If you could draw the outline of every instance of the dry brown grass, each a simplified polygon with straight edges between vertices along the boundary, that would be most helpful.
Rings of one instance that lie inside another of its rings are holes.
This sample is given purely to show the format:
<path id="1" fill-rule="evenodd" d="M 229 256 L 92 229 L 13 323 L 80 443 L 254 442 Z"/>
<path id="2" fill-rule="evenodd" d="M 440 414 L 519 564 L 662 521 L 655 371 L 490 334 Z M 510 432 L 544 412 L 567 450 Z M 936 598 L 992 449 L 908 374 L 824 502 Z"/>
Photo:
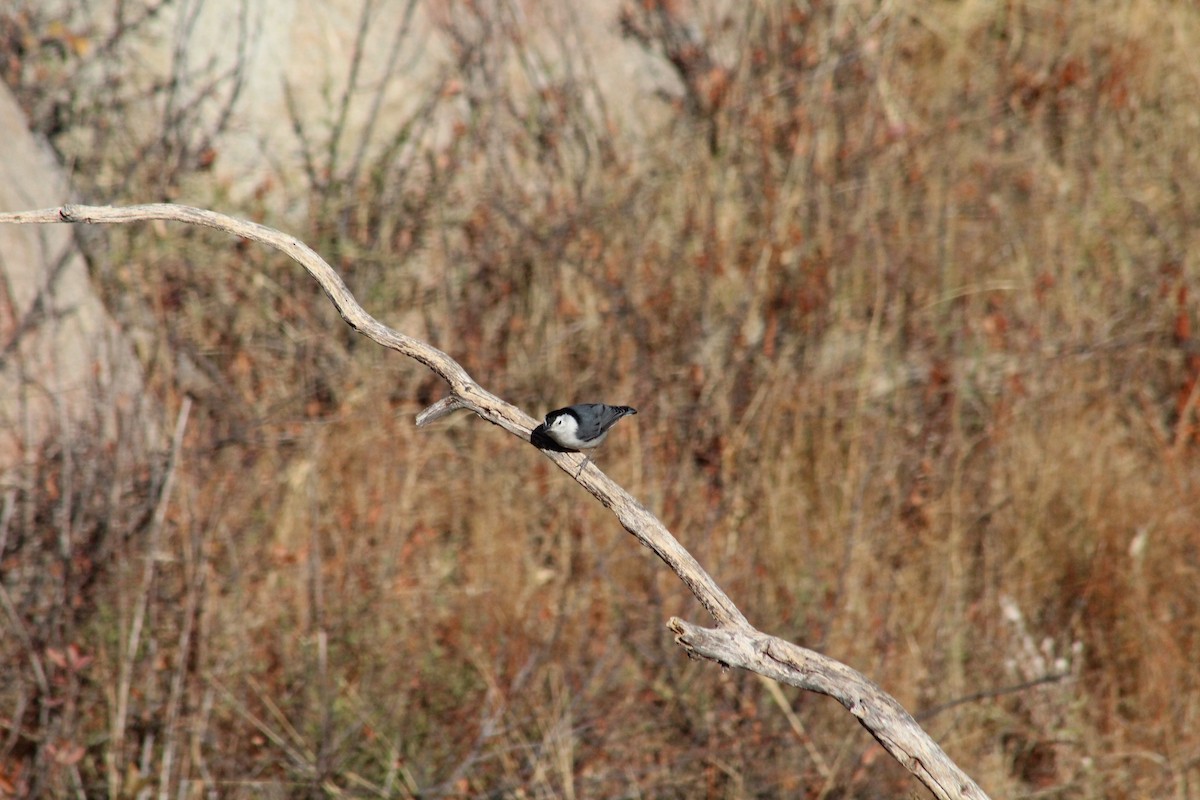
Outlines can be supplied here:
<path id="1" fill-rule="evenodd" d="M 642 411 L 599 454 L 600 465 L 663 518 L 759 627 L 850 662 L 897 695 L 993 797 L 1195 798 L 1200 774 L 1200 559 L 1193 322 L 1200 212 L 1200 119 L 1195 112 L 1200 15 L 1189 3 L 1130 3 L 919 4 L 895 14 L 868 4 L 770 4 L 709 33 L 714 53 L 739 53 L 727 72 L 674 37 L 673 18 L 630 6 L 625 29 L 679 64 L 687 94 L 654 140 L 623 139 L 586 103 L 587 70 L 516 103 L 488 70 L 522 44 L 497 27 L 480 52 L 464 48 L 457 75 L 478 102 L 453 143 L 398 186 L 386 164 L 324 205 L 349 224 L 316 223 L 308 234 L 375 314 L 450 351 L 488 388 L 535 413 L 578 399 L 630 403 Z M 72 498 L 79 551 L 62 556 L 53 525 L 65 456 L 51 452 L 21 475 L 3 557 L 4 582 L 29 641 L 5 618 L 1 779 L 11 787 L 133 796 L 139 787 L 214 787 L 222 796 L 877 797 L 918 791 L 835 703 L 786 692 L 807 737 L 798 734 L 757 679 L 684 660 L 662 627 L 669 614 L 699 618 L 685 590 L 542 457 L 471 418 L 417 432 L 411 416 L 439 393 L 422 371 L 350 340 L 318 291 L 284 260 L 203 234 L 114 232 L 106 291 L 157 339 L 146 354 L 155 391 L 174 409 L 184 389 L 196 397 L 164 526 L 142 648 L 125 656 L 147 548 L 148 521 L 95 487 Z M 148 509 L 163 477 L 83 452 Z M 112 700 L 123 668 L 133 676 L 130 717 L 115 749 Z M 36 563 L 50 579 L 17 579 Z M 1014 689 L 1052 673 L 1062 680 Z"/>

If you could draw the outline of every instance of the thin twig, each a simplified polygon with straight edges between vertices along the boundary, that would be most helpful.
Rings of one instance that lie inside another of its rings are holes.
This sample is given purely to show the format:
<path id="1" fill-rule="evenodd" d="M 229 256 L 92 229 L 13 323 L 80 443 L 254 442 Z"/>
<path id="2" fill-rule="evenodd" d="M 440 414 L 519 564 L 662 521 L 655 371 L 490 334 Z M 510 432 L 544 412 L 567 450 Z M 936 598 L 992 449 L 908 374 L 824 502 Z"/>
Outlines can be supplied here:
<path id="1" fill-rule="evenodd" d="M 165 523 L 165 519 L 191 405 L 190 397 L 185 396 L 178 415 L 172 443 L 167 471 L 157 507 L 151 524 L 144 564 L 141 588 L 134 611 L 126 650 L 121 661 L 116 709 L 112 721 L 110 753 L 119 753 L 124 739 L 129 701 L 137 655 L 141 644 L 141 637 L 154 580 L 158 558 L 158 543 Z M 115 762 L 111 762 L 109 776 L 110 788 L 119 788 L 120 776 L 115 773 Z"/>

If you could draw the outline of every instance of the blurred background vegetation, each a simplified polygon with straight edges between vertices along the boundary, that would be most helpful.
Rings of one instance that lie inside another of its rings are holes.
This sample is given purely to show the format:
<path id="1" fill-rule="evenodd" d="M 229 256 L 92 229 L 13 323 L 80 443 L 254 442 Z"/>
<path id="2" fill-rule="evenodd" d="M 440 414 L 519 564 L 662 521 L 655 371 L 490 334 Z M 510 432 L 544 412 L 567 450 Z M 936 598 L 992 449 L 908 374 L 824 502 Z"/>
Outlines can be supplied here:
<path id="1" fill-rule="evenodd" d="M 328 126 L 292 125 L 305 170 L 293 183 L 234 198 L 210 174 L 243 77 L 219 70 L 184 104 L 173 85 L 121 81 L 144 26 L 170 2 L 121 4 L 121 22 L 25 4 L 0 14 L 0 73 L 67 165 L 82 202 L 186 201 L 286 228 L 324 254 L 372 314 L 451 353 L 487 388 L 537 416 L 568 402 L 600 400 L 639 408 L 598 455 L 599 465 L 661 517 L 760 628 L 850 663 L 894 694 L 993 797 L 1200 798 L 1200 487 L 1195 283 L 1200 276 L 1200 9 L 1188 2 L 998 3 L 753 2 L 726 8 L 642 0 L 612 6 L 604 23 L 659 62 L 676 86 L 641 130 L 621 125 L 582 54 L 550 69 L 519 18 L 539 4 L 430 3 L 450 57 L 401 125 L 368 130 L 377 146 L 356 151 L 338 112 L 373 96 L 352 83 L 331 95 Z M 167 432 L 190 397 L 175 456 L 136 460 L 76 436 L 27 460 L 10 496 L 1 560 L 7 608 L 0 651 L 0 793 L 92 797 L 892 797 L 923 792 L 834 702 L 686 659 L 663 627 L 669 615 L 705 619 L 685 589 L 537 451 L 465 415 L 418 432 L 412 416 L 442 392 L 426 371 L 354 337 L 307 275 L 281 255 L 198 230 L 140 226 L 77 232 L 106 303 L 135 339 Z M 100 73 L 104 90 L 80 91 L 83 76 Z M 123 125 L 140 108 L 159 124 Z"/>

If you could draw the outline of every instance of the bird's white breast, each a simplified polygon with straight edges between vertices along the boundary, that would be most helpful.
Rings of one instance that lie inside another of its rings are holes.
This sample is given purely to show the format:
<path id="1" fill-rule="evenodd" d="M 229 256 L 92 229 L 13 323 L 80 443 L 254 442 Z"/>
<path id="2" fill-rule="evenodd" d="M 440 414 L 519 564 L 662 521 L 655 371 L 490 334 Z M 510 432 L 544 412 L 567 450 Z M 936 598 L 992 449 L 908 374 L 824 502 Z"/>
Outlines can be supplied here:
<path id="1" fill-rule="evenodd" d="M 563 414 L 555 419 L 547 431 L 548 435 L 561 446 L 572 449 L 587 449 L 596 447 L 607 437 L 607 431 L 590 441 L 581 440 L 578 435 L 579 425 L 577 420 L 570 414 Z"/>

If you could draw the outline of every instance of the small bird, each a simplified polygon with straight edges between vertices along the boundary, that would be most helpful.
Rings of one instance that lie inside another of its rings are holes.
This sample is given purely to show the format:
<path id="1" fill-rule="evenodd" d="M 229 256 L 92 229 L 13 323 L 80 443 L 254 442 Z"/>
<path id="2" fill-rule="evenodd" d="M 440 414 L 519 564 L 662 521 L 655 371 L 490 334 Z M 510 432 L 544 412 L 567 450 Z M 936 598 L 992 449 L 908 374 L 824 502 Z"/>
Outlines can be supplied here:
<path id="1" fill-rule="evenodd" d="M 547 413 L 543 423 L 534 433 L 536 437 L 539 432 L 554 443 L 567 450 L 575 451 L 595 449 L 604 441 L 613 425 L 625 416 L 636 414 L 636 409 L 628 406 L 612 406 L 600 403 L 576 404 Z M 577 476 L 591 460 L 590 453 L 580 466 Z"/>

